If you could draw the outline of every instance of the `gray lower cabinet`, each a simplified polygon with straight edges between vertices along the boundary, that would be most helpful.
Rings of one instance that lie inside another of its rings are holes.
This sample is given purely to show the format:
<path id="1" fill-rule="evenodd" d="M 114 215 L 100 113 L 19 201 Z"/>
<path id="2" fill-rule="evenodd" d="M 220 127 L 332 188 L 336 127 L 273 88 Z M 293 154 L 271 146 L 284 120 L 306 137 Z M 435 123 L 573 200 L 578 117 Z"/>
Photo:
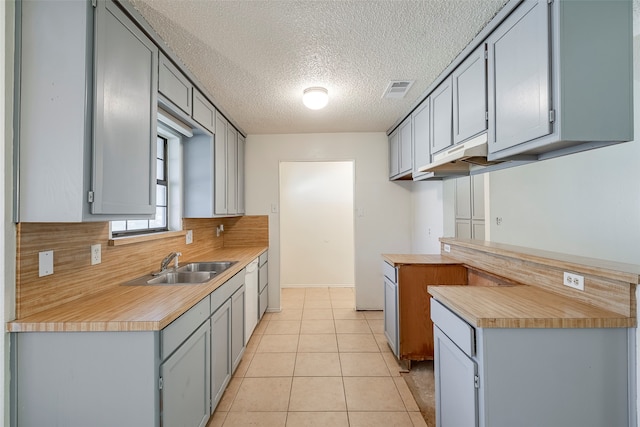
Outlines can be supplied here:
<path id="1" fill-rule="evenodd" d="M 434 323 L 435 351 L 434 367 L 436 399 L 436 426 L 441 427 L 476 426 L 485 427 L 535 427 L 539 426 L 594 427 L 606 426 L 627 427 L 635 415 L 635 395 L 628 386 L 632 374 L 629 362 L 635 330 L 619 328 L 477 328 L 469 324 L 442 303 L 431 298 L 431 317 Z"/>
<path id="2" fill-rule="evenodd" d="M 384 296 L 384 333 L 392 351 L 398 358 L 399 344 L 398 340 L 399 336 L 398 328 L 399 326 L 398 311 L 398 296 L 397 273 L 396 268 L 385 262 L 383 262 Z"/>
<path id="3" fill-rule="evenodd" d="M 243 283 L 241 288 L 236 291 L 231 298 L 231 350 L 232 372 L 234 372 L 239 364 L 244 353 L 245 347 L 245 287 Z"/>
<path id="4" fill-rule="evenodd" d="M 542 159 L 578 151 L 583 143 L 582 150 L 633 139 L 632 40 L 632 1 L 569 1 L 525 0 L 488 37 L 489 159 L 497 159 L 520 154 L 533 154 Z"/>
<path id="5" fill-rule="evenodd" d="M 211 412 L 213 413 L 223 394 L 230 380 L 232 372 L 231 367 L 231 303 L 228 299 L 215 311 L 211 317 L 211 400 L 212 398 Z"/>
<path id="6" fill-rule="evenodd" d="M 211 396 L 210 379 L 210 322 L 205 322 L 166 360 L 160 365 L 161 391 L 161 426 L 182 426 L 205 427 L 210 416 L 210 400 Z"/>
<path id="7" fill-rule="evenodd" d="M 11 378 L 12 426 L 29 427 L 48 425 L 71 427 L 97 426 L 102 427 L 120 426 L 125 427 L 200 427 L 205 425 L 213 412 L 244 352 L 244 270 L 242 270 L 166 327 L 160 331 L 120 332 L 41 332 L 15 333 L 11 335 L 12 371 L 16 374 Z"/>
<path id="8" fill-rule="evenodd" d="M 100 0 L 94 8 L 89 1 L 52 2 L 17 2 L 16 17 L 20 35 L 17 47 L 19 94 L 17 100 L 19 160 L 19 221 L 24 222 L 74 222 L 123 219 L 150 218 L 155 214 L 158 51 L 156 46 L 127 16 L 116 3 L 109 0 Z M 60 29 L 60 22 L 65 22 L 64 31 Z"/>
<path id="9" fill-rule="evenodd" d="M 259 292 L 258 299 L 258 319 L 262 318 L 268 306 L 268 252 L 264 252 L 259 258 L 259 268 L 258 291 Z"/>

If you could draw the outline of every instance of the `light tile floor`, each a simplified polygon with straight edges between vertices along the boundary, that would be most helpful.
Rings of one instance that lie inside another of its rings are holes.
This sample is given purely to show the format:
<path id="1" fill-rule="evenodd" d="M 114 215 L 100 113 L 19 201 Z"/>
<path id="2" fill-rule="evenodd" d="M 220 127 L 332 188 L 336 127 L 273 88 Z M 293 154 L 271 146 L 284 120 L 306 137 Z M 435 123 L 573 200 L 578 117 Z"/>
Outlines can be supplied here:
<path id="1" fill-rule="evenodd" d="M 353 288 L 324 288 L 287 288 L 282 290 L 281 298 L 282 312 L 266 314 L 256 328 L 238 368 L 207 427 L 230 426 L 292 427 L 315 426 L 347 427 L 404 427 L 427 426 L 409 389 L 399 372 L 400 368 L 389 348 L 383 333 L 383 311 L 359 312 L 354 310 Z"/>

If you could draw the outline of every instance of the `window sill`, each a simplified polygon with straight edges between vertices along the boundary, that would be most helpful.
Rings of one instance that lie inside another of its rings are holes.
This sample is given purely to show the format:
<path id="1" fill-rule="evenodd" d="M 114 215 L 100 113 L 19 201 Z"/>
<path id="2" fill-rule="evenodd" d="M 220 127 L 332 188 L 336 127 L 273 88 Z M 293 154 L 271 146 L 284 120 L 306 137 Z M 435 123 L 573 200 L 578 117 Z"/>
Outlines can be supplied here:
<path id="1" fill-rule="evenodd" d="M 138 243 L 158 240 L 177 237 L 182 236 L 186 236 L 187 232 L 185 229 L 180 231 L 172 231 L 155 233 L 151 234 L 132 236 L 113 238 L 108 241 L 108 246 L 121 246 Z"/>

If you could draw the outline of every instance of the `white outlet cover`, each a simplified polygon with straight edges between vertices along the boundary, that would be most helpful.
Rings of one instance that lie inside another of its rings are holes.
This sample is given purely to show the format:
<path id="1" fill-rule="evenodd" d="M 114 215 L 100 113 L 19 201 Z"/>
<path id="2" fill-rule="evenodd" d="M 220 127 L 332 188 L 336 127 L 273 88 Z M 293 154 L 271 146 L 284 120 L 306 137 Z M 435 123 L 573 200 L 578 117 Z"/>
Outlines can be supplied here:
<path id="1" fill-rule="evenodd" d="M 568 272 L 564 272 L 563 279 L 563 285 L 579 290 L 584 291 L 584 277 L 580 275 L 573 273 Z"/>
<path id="2" fill-rule="evenodd" d="M 51 250 L 49 251 L 39 252 L 39 277 L 41 277 L 53 274 L 53 251 Z"/>
<path id="3" fill-rule="evenodd" d="M 186 244 L 192 244 L 193 242 L 193 231 L 188 229 L 185 238 Z"/>
<path id="4" fill-rule="evenodd" d="M 444 244 L 444 250 L 446 253 L 450 253 L 451 249 L 449 244 Z"/>
<path id="5" fill-rule="evenodd" d="M 101 244 L 93 244 L 95 245 L 91 245 L 91 265 L 101 264 Z"/>

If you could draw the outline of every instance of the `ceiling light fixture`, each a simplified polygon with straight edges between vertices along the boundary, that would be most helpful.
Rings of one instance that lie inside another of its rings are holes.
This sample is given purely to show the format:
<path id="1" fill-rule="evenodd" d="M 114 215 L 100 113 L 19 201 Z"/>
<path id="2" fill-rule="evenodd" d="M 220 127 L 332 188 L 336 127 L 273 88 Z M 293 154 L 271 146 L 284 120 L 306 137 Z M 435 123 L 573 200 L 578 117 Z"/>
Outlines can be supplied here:
<path id="1" fill-rule="evenodd" d="M 328 92 L 326 88 L 320 87 L 311 87 L 303 90 L 303 102 L 306 107 L 313 110 L 323 109 L 328 103 Z"/>

